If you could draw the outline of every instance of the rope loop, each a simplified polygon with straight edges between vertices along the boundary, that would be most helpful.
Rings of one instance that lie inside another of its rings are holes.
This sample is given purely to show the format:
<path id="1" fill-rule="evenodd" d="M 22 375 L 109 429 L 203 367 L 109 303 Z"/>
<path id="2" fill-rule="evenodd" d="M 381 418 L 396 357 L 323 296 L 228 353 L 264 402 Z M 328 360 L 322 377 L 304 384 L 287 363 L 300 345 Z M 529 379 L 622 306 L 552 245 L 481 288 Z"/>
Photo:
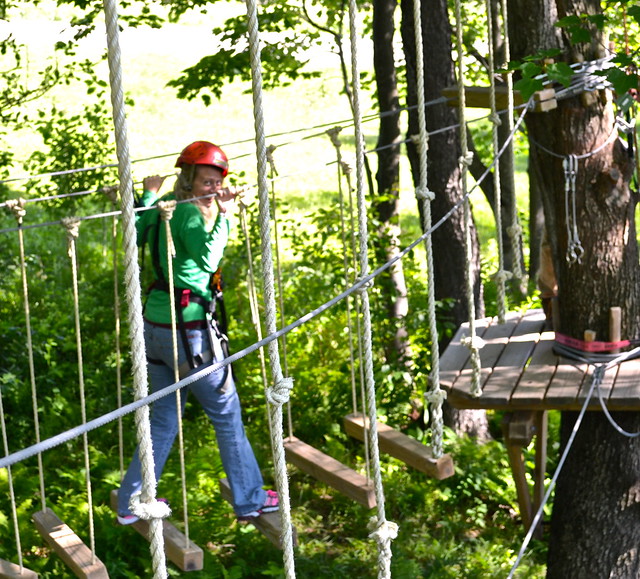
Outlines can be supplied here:
<path id="1" fill-rule="evenodd" d="M 288 402 L 290 397 L 290 393 L 293 388 L 293 378 L 289 377 L 285 377 L 278 381 L 275 386 L 266 389 L 266 398 L 269 403 L 275 406 L 282 406 Z"/>
<path id="2" fill-rule="evenodd" d="M 18 198 L 16 199 L 10 199 L 6 201 L 6 205 L 13 213 L 19 226 L 22 224 L 24 216 L 26 215 L 26 210 L 24 209 L 25 201 L 23 198 Z"/>
<path id="3" fill-rule="evenodd" d="M 441 407 L 443 403 L 447 397 L 447 392 L 442 389 L 438 388 L 425 392 L 424 397 L 429 405 L 437 407 Z"/>
<path id="4" fill-rule="evenodd" d="M 494 112 L 489 115 L 490 120 L 496 127 L 501 126 L 502 122 L 501 118 L 497 112 Z"/>
<path id="5" fill-rule="evenodd" d="M 160 212 L 161 217 L 163 221 L 169 221 L 171 220 L 177 204 L 177 200 L 163 200 L 159 201 L 157 205 Z"/>
<path id="6" fill-rule="evenodd" d="M 467 347 L 473 351 L 477 351 L 484 347 L 485 341 L 480 337 L 476 335 L 472 337 L 466 336 L 461 339 L 461 344 Z"/>
<path id="7" fill-rule="evenodd" d="M 423 187 L 420 186 L 416 188 L 416 198 L 420 200 L 424 200 L 431 201 L 435 200 L 435 193 L 432 191 L 426 185 Z"/>
<path id="8" fill-rule="evenodd" d="M 115 185 L 105 186 L 100 189 L 103 194 L 109 198 L 113 205 L 117 205 L 119 187 Z"/>
<path id="9" fill-rule="evenodd" d="M 270 166 L 271 170 L 274 175 L 278 174 L 275 166 L 275 162 L 273 154 L 277 148 L 277 146 L 272 144 L 273 145 L 269 145 L 266 149 L 266 159 Z"/>
<path id="10" fill-rule="evenodd" d="M 342 129 L 340 126 L 336 126 L 327 130 L 326 133 L 329 136 L 332 143 L 335 148 L 338 149 L 340 148 L 342 144 L 339 135 Z"/>
<path id="11" fill-rule="evenodd" d="M 409 138 L 416 148 L 419 153 L 424 145 L 426 151 L 428 151 L 429 147 L 429 133 L 425 132 L 423 139 L 420 133 L 411 135 Z"/>
<path id="12" fill-rule="evenodd" d="M 464 155 L 459 157 L 459 164 L 462 166 L 470 167 L 473 161 L 473 159 L 474 155 L 472 151 L 466 151 L 468 152 Z"/>
<path id="13" fill-rule="evenodd" d="M 520 221 L 518 221 L 513 225 L 507 227 L 507 233 L 511 236 L 519 236 L 522 234 L 523 230 Z"/>
<path id="14" fill-rule="evenodd" d="M 141 492 L 139 491 L 132 494 L 130 498 L 129 507 L 132 513 L 139 518 L 147 521 L 153 519 L 163 519 L 169 517 L 171 513 L 171 510 L 167 502 L 163 501 L 155 500 L 149 503 L 145 503 L 140 500 L 141 496 Z"/>

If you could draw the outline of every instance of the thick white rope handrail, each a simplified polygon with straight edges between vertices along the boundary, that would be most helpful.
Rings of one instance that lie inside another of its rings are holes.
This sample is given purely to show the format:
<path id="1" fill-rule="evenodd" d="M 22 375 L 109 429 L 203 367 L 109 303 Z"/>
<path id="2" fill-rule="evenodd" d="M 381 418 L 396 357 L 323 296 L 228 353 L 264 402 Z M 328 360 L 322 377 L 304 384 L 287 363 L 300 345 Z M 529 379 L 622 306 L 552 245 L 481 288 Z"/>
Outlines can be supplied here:
<path id="1" fill-rule="evenodd" d="M 506 313 L 506 281 L 511 277 L 511 273 L 504 270 L 504 253 L 502 207 L 502 199 L 500 163 L 497 163 L 494 168 L 494 181 L 496 235 L 498 250 L 498 270 L 494 276 L 497 290 L 497 298 L 498 320 L 500 324 L 504 324 Z M 502 123 L 497 113 L 494 51 L 493 40 L 493 25 L 492 4 L 491 0 L 485 0 L 485 7 L 487 22 L 488 54 L 488 74 L 490 82 L 490 104 L 492 127 L 492 148 L 494 157 L 499 149 L 499 138 L 498 127 Z"/>
<path id="2" fill-rule="evenodd" d="M 142 304 L 139 274 L 137 240 L 135 221 L 130 159 L 125 110 L 117 8 L 116 0 L 103 0 L 107 38 L 111 94 L 118 161 L 119 189 L 122 207 L 124 256 L 125 262 L 125 283 L 127 298 L 135 397 L 141 399 L 148 395 L 148 382 L 143 329 Z M 136 429 L 141 464 L 142 480 L 141 498 L 143 505 L 148 506 L 155 502 L 156 488 L 153 453 L 150 432 L 149 407 L 144 405 L 136 410 Z M 149 539 L 155 579 L 164 579 L 167 575 L 164 547 L 163 524 L 160 518 L 152 517 L 149 522 Z M 135 509 L 144 516 L 143 509 Z"/>
<path id="3" fill-rule="evenodd" d="M 78 277 L 77 248 L 76 241 L 79 235 L 80 222 L 72 217 L 62 219 L 62 223 L 66 230 L 68 245 L 68 255 L 71 263 L 73 304 L 76 338 L 78 369 L 78 383 L 79 387 L 81 419 L 83 424 L 87 422 L 83 354 L 80 317 Z M 95 550 L 95 534 L 93 506 L 93 497 L 91 481 L 90 461 L 88 439 L 87 433 L 83 437 L 84 462 L 88 509 L 90 548 L 93 563 L 96 559 Z"/>
<path id="4" fill-rule="evenodd" d="M 466 104 L 465 99 L 463 53 L 464 48 L 463 37 L 463 27 L 461 9 L 461 0 L 456 0 L 455 5 L 456 29 L 456 38 L 458 80 L 459 114 L 461 150 L 460 166 L 461 174 L 462 195 L 466 200 L 464 204 L 465 238 L 467 266 L 466 273 L 466 289 L 469 320 L 469 336 L 464 342 L 470 351 L 470 359 L 472 367 L 472 379 L 471 394 L 478 397 L 481 393 L 480 378 L 481 363 L 479 351 L 480 343 L 476 336 L 475 307 L 472 273 L 472 249 L 471 230 L 472 218 L 469 200 L 467 194 L 468 182 L 467 184 L 468 172 L 471 161 L 470 153 L 468 149 L 465 116 Z M 494 169 L 498 167 L 496 162 Z"/>
<path id="5" fill-rule="evenodd" d="M 369 441 L 376 501 L 376 516 L 371 519 L 372 530 L 370 537 L 375 539 L 378 549 L 378 578 L 390 578 L 391 542 L 397 535 L 397 524 L 386 520 L 384 491 L 381 476 L 377 428 L 377 411 L 375 382 L 373 373 L 372 328 L 367 284 L 363 285 L 359 295 L 362 306 L 362 329 L 361 340 L 364 352 L 364 365 L 367 395 L 367 404 L 369 424 Z M 349 26 L 351 53 L 352 95 L 356 151 L 356 195 L 358 214 L 360 279 L 368 274 L 368 228 L 367 209 L 364 192 L 364 137 L 362 133 L 360 102 L 360 74 L 358 58 L 358 44 L 360 37 L 358 22 L 358 10 L 356 0 L 349 0 Z"/>
<path id="6" fill-rule="evenodd" d="M 431 421 L 432 430 L 431 439 L 433 456 L 438 459 L 443 453 L 443 432 L 444 428 L 442 406 L 447 394 L 440 388 L 439 363 L 439 342 L 435 306 L 435 283 L 432 236 L 425 238 L 425 244 L 427 263 L 427 279 L 429 328 L 432 342 L 431 353 L 431 365 L 430 378 L 431 384 L 424 396 Z M 413 5 L 414 27 L 414 36 L 416 55 L 416 85 L 418 108 L 419 133 L 415 142 L 419 155 L 419 183 L 415 194 L 423 206 L 423 230 L 428 231 L 432 225 L 431 203 L 434 198 L 434 193 L 428 190 L 428 146 L 429 136 L 426 124 L 425 102 L 423 32 L 422 27 L 421 0 L 414 0 Z"/>
<path id="7" fill-rule="evenodd" d="M 215 364 L 176 383 L 156 392 L 137 399 L 133 402 L 97 418 L 84 425 L 75 427 L 41 442 L 17 451 L 6 457 L 0 459 L 0 469 L 12 465 L 78 437 L 84 433 L 105 425 L 118 418 L 135 411 L 201 378 L 211 372 L 220 370 L 276 340 L 283 334 L 292 331 L 325 312 L 348 296 L 352 295 L 379 275 L 387 270 L 421 244 L 427 236 L 431 235 L 449 219 L 454 212 L 458 210 L 483 179 L 490 175 L 491 165 L 467 193 L 467 197 L 462 197 L 435 224 L 390 260 L 369 274 L 356 280 L 352 286 L 291 323 L 238 352 L 231 355 L 219 363 Z M 527 108 L 524 108 L 513 130 L 519 129 L 527 112 Z M 501 150 L 501 154 L 513 137 L 513 132 Z"/>
<path id="8" fill-rule="evenodd" d="M 251 70 L 252 74 L 252 89 L 257 162 L 262 260 L 262 274 L 266 328 L 269 333 L 274 333 L 276 329 L 276 313 L 273 273 L 273 262 L 271 244 L 269 195 L 267 179 L 267 154 L 265 138 L 261 59 L 261 54 L 256 0 L 246 0 Z M 273 386 L 265 391 L 269 406 L 272 446 L 276 484 L 279 494 L 281 509 L 283 560 L 286 578 L 291 579 L 295 577 L 295 570 L 289 488 L 284 447 L 282 404 L 287 401 L 292 385 L 292 379 L 283 377 L 279 356 L 278 341 L 272 341 L 269 345 L 269 357 Z"/>

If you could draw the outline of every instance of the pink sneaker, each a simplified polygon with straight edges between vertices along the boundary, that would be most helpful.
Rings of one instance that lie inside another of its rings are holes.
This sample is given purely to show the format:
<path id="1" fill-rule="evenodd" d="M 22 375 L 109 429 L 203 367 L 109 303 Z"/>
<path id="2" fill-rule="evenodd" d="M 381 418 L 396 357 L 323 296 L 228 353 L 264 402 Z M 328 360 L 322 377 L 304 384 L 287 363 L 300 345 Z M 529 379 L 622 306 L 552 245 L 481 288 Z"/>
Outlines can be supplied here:
<path id="1" fill-rule="evenodd" d="M 237 516 L 237 521 L 249 521 L 258 517 L 264 513 L 269 513 L 279 511 L 279 498 L 277 492 L 267 489 L 265 502 L 261 509 L 252 511 L 246 514 Z"/>

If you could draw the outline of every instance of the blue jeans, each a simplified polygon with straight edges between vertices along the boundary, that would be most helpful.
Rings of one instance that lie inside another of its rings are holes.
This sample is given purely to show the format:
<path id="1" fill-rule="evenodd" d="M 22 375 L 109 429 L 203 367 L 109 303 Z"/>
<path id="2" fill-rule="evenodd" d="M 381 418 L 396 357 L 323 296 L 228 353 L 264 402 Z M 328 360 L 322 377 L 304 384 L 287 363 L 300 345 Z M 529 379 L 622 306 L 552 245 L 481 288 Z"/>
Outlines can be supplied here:
<path id="1" fill-rule="evenodd" d="M 195 396 L 214 426 L 220 455 L 234 498 L 233 509 L 240 516 L 262 508 L 266 499 L 266 492 L 263 488 L 263 479 L 252 448 L 246 436 L 242 420 L 240 402 L 229 366 L 200 378 L 181 390 L 181 412 L 183 413 L 189 391 Z M 155 476 L 158 481 L 178 431 L 177 396 L 173 393 L 154 402 L 151 411 L 151 435 L 155 466 Z M 173 364 L 172 329 L 158 327 L 145 322 L 145 337 L 147 358 L 155 362 L 148 364 L 149 379 L 153 393 L 175 382 Z M 118 511 L 121 516 L 130 514 L 129 501 L 132 494 L 140 490 L 142 486 L 141 466 L 137 448 L 118 492 Z M 193 356 L 210 352 L 209 332 L 205 329 L 186 330 Z M 213 335 L 215 361 L 221 361 L 224 357 L 219 339 Z M 178 332 L 179 367 L 187 361 L 181 338 Z M 212 360 L 198 369 L 213 365 Z M 196 369 L 189 371 L 187 375 L 195 373 Z"/>

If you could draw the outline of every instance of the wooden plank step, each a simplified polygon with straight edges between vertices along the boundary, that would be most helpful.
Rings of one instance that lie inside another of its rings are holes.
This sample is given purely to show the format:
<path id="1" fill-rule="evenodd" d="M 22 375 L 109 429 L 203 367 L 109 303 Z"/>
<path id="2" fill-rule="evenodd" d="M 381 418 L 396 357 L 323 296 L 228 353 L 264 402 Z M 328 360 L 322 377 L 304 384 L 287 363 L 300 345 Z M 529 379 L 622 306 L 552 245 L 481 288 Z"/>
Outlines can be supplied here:
<path id="1" fill-rule="evenodd" d="M 285 440 L 284 444 L 287 460 L 294 465 L 317 480 L 322 481 L 351 499 L 370 509 L 376 506 L 375 490 L 371 481 L 361 474 L 295 437 L 290 437 Z"/>
<path id="2" fill-rule="evenodd" d="M 24 579 L 37 579 L 38 575 L 36 572 L 30 570 L 23 566 L 18 565 L 5 560 L 0 559 L 0 578 L 5 579 L 13 579 L 17 578 Z"/>
<path id="3" fill-rule="evenodd" d="M 472 108 L 491 108 L 490 97 L 490 86 L 465 86 L 464 90 L 465 96 L 465 106 Z M 536 92 L 533 96 L 533 112 L 546 112 L 557 108 L 556 94 L 554 88 L 546 88 Z M 508 107 L 508 94 L 507 87 L 503 85 L 497 85 L 495 88 L 495 103 L 497 111 L 505 111 Z M 459 106 L 459 95 L 458 86 L 452 86 L 442 89 L 442 96 L 448 99 L 447 104 L 450 106 Z M 522 97 L 519 91 L 513 90 L 514 106 L 524 105 Z"/>
<path id="4" fill-rule="evenodd" d="M 282 549 L 281 529 L 282 529 L 280 512 L 273 512 L 271 513 L 265 513 L 254 519 L 250 523 L 266 536 L 276 548 Z M 228 480 L 225 478 L 219 480 L 222 497 L 229 503 L 233 503 L 233 495 Z M 297 547 L 297 531 L 293 526 L 292 531 L 294 546 Z"/>
<path id="5" fill-rule="evenodd" d="M 80 578 L 101 579 L 109 577 L 105 566 L 70 528 L 59 519 L 51 509 L 46 509 L 33 514 L 32 518 L 38 531 L 60 558 L 75 575 Z"/>
<path id="6" fill-rule="evenodd" d="M 439 458 L 433 458 L 431 448 L 408 436 L 378 421 L 377 426 L 379 445 L 380 451 L 390 455 L 404 462 L 409 466 L 438 480 L 442 480 L 454 474 L 453 462 L 451 456 L 446 454 Z M 359 440 L 364 442 L 365 430 L 365 420 L 361 414 L 350 414 L 344 418 L 344 424 L 347 434 Z"/>
<path id="7" fill-rule="evenodd" d="M 204 561 L 204 556 L 203 551 L 198 545 L 187 539 L 185 535 L 180 531 L 166 519 L 163 519 L 163 532 L 165 553 L 167 558 L 182 571 L 198 571 L 203 569 Z M 147 540 L 149 540 L 149 522 L 141 519 L 129 526 L 132 527 Z M 110 500 L 111 508 L 117 513 L 117 489 L 111 490 Z"/>

